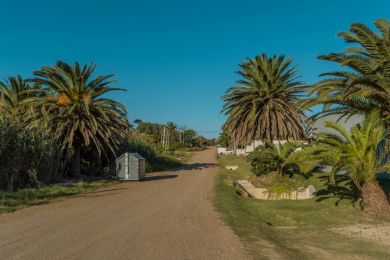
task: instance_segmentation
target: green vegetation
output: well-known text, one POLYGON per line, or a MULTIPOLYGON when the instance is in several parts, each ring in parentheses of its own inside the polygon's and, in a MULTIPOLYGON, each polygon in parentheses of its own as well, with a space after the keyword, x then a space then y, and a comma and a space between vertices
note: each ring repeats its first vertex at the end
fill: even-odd
POLYGON ((136 119, 133 123, 137 126, 134 129, 135 132, 140 134, 147 138, 149 142, 155 145, 156 149, 162 152, 170 152, 186 148, 186 149, 193 148, 195 149, 214 144, 212 142, 212 141, 200 135, 194 130, 185 128, 185 126, 181 127, 172 122, 168 122, 167 124, 161 124, 149 122, 144 122, 140 119, 136 119))
POLYGON ((69 196, 76 195, 89 192, 99 188, 106 187, 112 185, 116 183, 116 181, 104 180, 98 180, 96 181, 89 181, 74 183, 62 184, 58 184, 44 187, 40 189, 34 188, 24 188, 17 191, 8 191, 4 192, 0 191, 0 213, 11 212, 26 207, 48 203, 53 200, 69 196))
POLYGON ((381 245, 380 242, 354 237, 345 236, 334 230, 338 228, 343 228, 355 224, 370 224, 377 225, 383 223, 363 213, 357 203, 353 204, 350 200, 328 194, 324 176, 321 174, 313 176, 310 181, 320 192, 327 192, 315 199, 296 201, 290 200, 268 201, 251 199, 240 196, 232 185, 233 180, 246 179, 256 176, 250 172, 251 165, 243 158, 230 156, 218 158, 221 165, 220 174, 216 176, 214 200, 215 206, 221 212, 225 222, 231 226, 244 243, 247 249, 255 259, 273 259, 277 258, 286 259, 322 259, 326 258, 341 259, 347 259, 356 258, 360 259, 375 258, 385 259, 390 257, 390 251, 387 246, 381 245), (233 164, 238 165, 239 169, 235 171, 227 170, 223 166, 233 164))
POLYGON ((276 140, 288 139, 289 138, 298 139, 304 137, 304 130, 302 122, 306 119, 305 113, 297 106, 298 99, 304 95, 303 82, 297 80, 297 68, 292 66, 292 58, 287 58, 283 55, 269 57, 265 54, 261 54, 253 59, 248 59, 240 65, 241 69, 238 73, 243 79, 236 81, 240 85, 229 88, 227 92, 222 98, 224 102, 223 112, 228 116, 224 126, 224 130, 229 133, 236 144, 245 144, 259 139, 276 140))
POLYGON ((333 167, 332 175, 330 179, 333 185, 338 185, 335 181, 335 171, 343 171, 349 177, 354 188, 360 192, 363 199, 362 203, 364 210, 377 214, 390 214, 390 206, 388 203, 386 195, 378 184, 377 178, 379 174, 390 171, 390 161, 386 162, 389 151, 390 144, 388 139, 386 139, 386 130, 378 111, 371 111, 366 117, 362 125, 352 126, 351 133, 339 124, 334 122, 327 122, 326 126, 335 131, 338 135, 331 133, 322 133, 319 137, 317 145, 309 148, 310 153, 309 156, 315 158, 318 162, 319 166, 325 164, 333 167))
POLYGON ((326 166, 331 167, 331 172, 327 178, 329 189, 336 193, 344 189, 335 179, 340 178, 349 180, 350 188, 355 193, 349 197, 353 200, 363 199, 361 205, 366 212, 390 216, 390 206, 387 196, 377 182, 378 174, 389 173, 389 139, 388 130, 390 126, 390 105, 389 101, 390 85, 390 22, 379 18, 375 24, 380 33, 376 33, 363 24, 352 24, 349 31, 338 34, 353 46, 340 53, 319 56, 320 59, 335 62, 348 69, 321 74, 326 78, 313 85, 305 86, 303 82, 297 81, 296 68, 290 68, 292 59, 285 60, 283 56, 269 58, 264 54, 256 56, 254 60, 249 59, 241 65, 239 73, 243 79, 238 81, 240 86, 231 87, 222 98, 225 103, 223 109, 228 117, 223 128, 224 134, 220 136, 220 143, 232 144, 234 148, 245 147, 260 140, 267 144, 263 146, 249 155, 253 172, 259 176, 275 172, 284 176, 262 181, 254 180, 259 185, 269 182, 268 188, 278 193, 301 184, 299 178, 293 176, 297 174, 311 174, 313 170, 320 170, 326 166), (351 133, 336 122, 327 122, 325 126, 334 132, 310 134, 311 125, 318 117, 334 114, 348 118, 355 114, 359 114, 365 118, 362 126, 358 124, 352 127, 351 133), (323 105, 323 110, 308 120, 302 112, 316 105, 323 105), (300 147, 303 151, 296 152, 298 146, 291 141, 299 142, 309 137, 312 142, 308 147, 300 147), (275 141, 290 141, 277 147, 271 142, 275 141), (232 140, 226 141, 226 136, 232 140), (285 175, 290 175, 289 180, 285 175))
POLYGON ((321 74, 326 78, 313 85, 308 88, 310 98, 305 101, 305 109, 320 104, 324 105, 321 115, 336 113, 343 114, 347 116, 351 114, 359 114, 375 109, 379 110, 382 118, 387 120, 390 119, 390 21, 383 19, 378 19, 375 23, 380 35, 365 25, 360 23, 355 23, 350 26, 349 32, 343 32, 339 34, 346 42, 353 45, 341 53, 332 53, 328 55, 321 55, 318 59, 334 62, 340 65, 345 70, 335 71, 321 74))
POLYGON ((59 173, 63 167, 60 161, 60 148, 52 134, 40 126, 30 127, 27 131, 20 122, 14 120, 12 116, 6 115, 0 116, 0 190, 12 190, 29 185, 38 187, 44 183, 48 183, 58 181, 61 177, 59 173))
POLYGON ((280 175, 289 175, 291 176, 295 173, 299 171, 299 158, 296 158, 294 151, 300 146, 296 143, 292 142, 287 142, 283 144, 276 145, 272 143, 266 142, 265 146, 253 152, 248 156, 248 160, 251 160, 252 172, 258 176, 262 175, 269 174, 276 171, 280 175))
POLYGON ((302 175, 286 176, 281 175, 276 172, 271 173, 266 175, 256 176, 250 176, 249 179, 255 187, 263 188, 267 188, 268 191, 275 194, 275 195, 279 195, 285 192, 292 192, 300 188, 305 188, 311 184, 317 186, 319 180, 316 178, 308 178, 302 175))
POLYGON ((114 82, 113 75, 99 76, 92 79, 92 75, 96 67, 94 64, 81 66, 76 62, 73 66, 59 61, 52 67, 43 67, 41 70, 33 72, 36 77, 33 80, 34 84, 39 87, 40 92, 37 97, 31 99, 30 102, 34 113, 28 113, 27 116, 32 122, 47 126, 53 133, 64 152, 65 158, 70 158, 70 172, 73 178, 81 178, 81 157, 82 147, 88 147, 93 149, 99 157, 103 154, 107 157, 109 153, 115 155, 116 148, 119 143, 120 138, 126 136, 128 128, 127 112, 123 104, 101 95, 114 91, 122 90, 124 89, 109 87, 114 82))
POLYGON ((194 130, 178 128, 174 123, 170 122, 166 126, 152 123, 145 123, 138 119, 133 122, 138 125, 135 130, 128 121, 126 109, 123 104, 107 97, 107 93, 125 90, 111 85, 115 82, 113 74, 93 77, 96 64, 82 65, 76 62, 70 65, 59 60, 54 66, 45 66, 34 72, 32 78, 24 79, 19 76, 9 78, 0 83, 0 190, 14 191, 21 188, 30 187, 40 188, 53 183, 60 183, 70 179, 80 180, 90 177, 108 177, 115 174, 115 158, 125 152, 137 152, 146 158, 146 171, 164 170, 181 165, 180 161, 188 157, 184 149, 195 149, 210 144, 209 140, 197 134, 194 130))

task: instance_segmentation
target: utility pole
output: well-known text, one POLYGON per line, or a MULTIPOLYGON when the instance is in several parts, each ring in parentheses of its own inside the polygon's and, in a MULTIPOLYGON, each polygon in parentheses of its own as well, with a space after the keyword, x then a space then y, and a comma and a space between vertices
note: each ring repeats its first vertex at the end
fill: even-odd
POLYGON ((163 151, 166 151, 165 147, 166 139, 166 127, 164 124, 163 135, 163 139, 162 143, 163 147, 163 151))

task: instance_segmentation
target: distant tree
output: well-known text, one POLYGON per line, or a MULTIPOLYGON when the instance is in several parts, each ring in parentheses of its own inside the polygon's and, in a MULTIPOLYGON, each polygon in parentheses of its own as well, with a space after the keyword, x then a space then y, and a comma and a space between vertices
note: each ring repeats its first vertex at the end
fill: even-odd
POLYGON ((166 124, 167 132, 167 148, 168 150, 171 142, 172 140, 174 143, 173 137, 174 139, 174 133, 177 127, 173 122, 169 122, 166 124))
POLYGON ((138 125, 143 122, 141 119, 136 119, 132 122, 137 125, 138 125))
POLYGON ((157 143, 161 142, 161 139, 164 126, 159 124, 148 122, 141 122, 137 125, 136 130, 137 131, 146 135, 150 136, 154 143, 158 144, 157 143))
POLYGON ((186 129, 188 130, 185 130, 183 134, 184 138, 184 143, 188 145, 193 146, 195 145, 195 141, 194 141, 197 135, 196 131, 195 131, 191 129, 186 129))
POLYGON ((231 145, 231 139, 229 134, 225 131, 224 131, 220 133, 218 138, 217 143, 223 147, 229 148, 231 145))

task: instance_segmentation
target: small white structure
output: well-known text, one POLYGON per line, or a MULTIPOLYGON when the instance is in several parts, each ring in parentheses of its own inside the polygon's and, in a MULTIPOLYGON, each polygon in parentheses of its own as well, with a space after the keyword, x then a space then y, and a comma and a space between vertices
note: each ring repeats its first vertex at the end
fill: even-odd
POLYGON ((137 153, 124 153, 124 154, 117 158, 116 161, 116 170, 117 178, 120 180, 137 180, 137 181, 141 180, 145 178, 145 160, 142 156, 137 153))
POLYGON ((217 150, 218 155, 232 155, 233 153, 233 151, 228 149, 229 148, 222 147, 218 147, 217 150))
POLYGON ((235 154, 238 156, 246 156, 247 154, 246 149, 235 149, 235 154))
MULTIPOLYGON (((262 140, 255 140, 250 144, 246 145, 244 149, 236 149, 234 150, 236 155, 239 156, 245 156, 252 152, 257 148, 265 144, 262 140)), ((278 146, 287 142, 287 140, 274 140, 273 143, 276 146, 278 146)))
POLYGON ((236 165, 226 165, 225 168, 229 170, 237 170, 239 167, 236 165))

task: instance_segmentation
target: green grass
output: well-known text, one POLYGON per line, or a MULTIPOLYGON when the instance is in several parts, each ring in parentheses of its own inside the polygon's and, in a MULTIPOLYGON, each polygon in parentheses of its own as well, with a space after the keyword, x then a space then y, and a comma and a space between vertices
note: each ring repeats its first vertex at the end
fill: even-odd
MULTIPOLYGON (((231 185, 234 180, 251 178, 250 166, 244 159, 232 156, 218 158, 221 164, 220 173, 216 176, 215 187, 214 204, 221 213, 225 221, 243 241, 250 255, 257 259, 266 259, 280 257, 284 259, 346 259, 356 258, 363 259, 390 259, 390 249, 375 242, 356 238, 347 237, 331 231, 331 228, 343 227, 354 224, 365 223, 378 224, 380 221, 363 214, 358 205, 353 205, 350 200, 340 200, 334 197, 318 201, 314 199, 297 201, 289 200, 268 201, 242 197, 238 194, 236 189, 231 185), (239 169, 235 171, 226 170, 223 166, 229 164, 239 164, 239 169)), ((324 183, 314 176, 311 182, 318 189, 324 188, 324 183)))
POLYGON ((40 189, 34 188, 26 188, 11 192, 4 192, 0 191, 0 213, 11 212, 23 208, 36 205, 44 204, 56 199, 80 194, 85 193, 104 187, 117 183, 117 181, 107 180, 100 180, 96 181, 81 182, 72 184, 57 184, 49 186, 44 187, 40 189))
POLYGON ((176 150, 172 151, 168 151, 164 153, 164 156, 172 160, 174 160, 182 163, 187 161, 190 160, 194 153, 194 151, 187 148, 183 148, 176 150))

